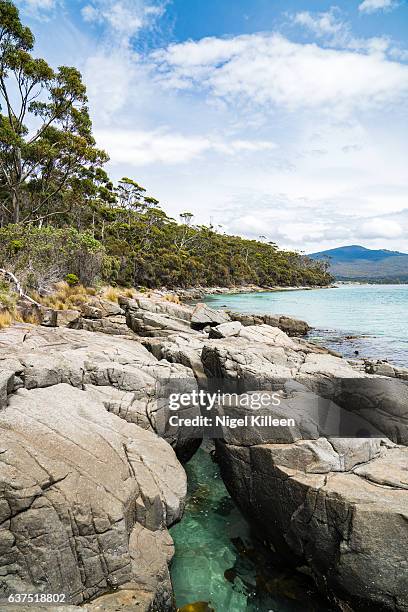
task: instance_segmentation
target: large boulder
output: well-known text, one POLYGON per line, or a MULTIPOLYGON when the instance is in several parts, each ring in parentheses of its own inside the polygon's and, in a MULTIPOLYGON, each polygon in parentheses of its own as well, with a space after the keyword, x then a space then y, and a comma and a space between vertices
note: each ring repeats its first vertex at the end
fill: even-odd
MULTIPOLYGON (((269 415, 278 420, 285 416, 294 418, 295 426, 221 428, 217 442, 217 456, 223 478, 231 495, 263 540, 267 542, 290 564, 297 566, 308 565, 320 589, 330 597, 334 594, 342 609, 347 609, 347 604, 362 610, 371 609, 399 611, 408 609, 408 565, 407 561, 408 531, 406 527, 408 502, 408 448, 397 446, 381 436, 370 438, 348 438, 335 436, 336 423, 353 421, 356 428, 370 428, 370 424, 358 415, 345 415, 347 411, 327 400, 318 397, 299 384, 286 384, 280 405, 261 409, 257 414, 269 415), (334 436, 326 435, 333 428, 334 436)), ((220 413, 235 417, 254 413, 238 404, 221 407, 220 413)))
MULTIPOLYGON (((145 297, 138 297, 134 300, 137 305, 137 308, 151 312, 162 314, 166 314, 172 317, 190 322, 193 309, 189 306, 168 301, 164 299, 160 300, 155 300, 145 297)), ((130 309, 134 308, 134 306, 130 304, 130 309)))
MULTIPOLYGON (((17 326, 0 334, 0 366, 9 371, 12 367, 18 385, 30 389, 49 387, 64 383, 86 390, 94 397, 97 386, 106 399, 105 406, 126 420, 152 430, 168 440, 182 460, 187 460, 195 451, 198 443, 183 435, 182 431, 167 431, 168 407, 166 401, 170 383, 179 392, 190 391, 197 388, 197 382, 192 370, 178 363, 171 363, 164 359, 158 360, 141 344, 132 339, 120 337, 109 337, 103 334, 62 328, 47 328, 28 326, 17 326), (126 400, 119 399, 126 394, 126 400)), ((194 416, 199 414, 199 407, 186 406, 185 410, 194 416)))
POLYGON ((407 562, 408 538, 407 522, 408 492, 405 474, 408 462, 408 448, 384 448, 381 457, 370 459, 369 468, 338 469, 342 466, 340 454, 325 440, 285 444, 262 444, 249 447, 217 443, 217 453, 224 480, 232 496, 263 538, 286 558, 286 562, 298 565, 308 564, 319 587, 327 594, 336 593, 337 598, 361 609, 392 610, 408 610, 408 566, 407 562), (405 468, 396 473, 395 468, 402 463, 405 468))
POLYGON ((285 315, 277 314, 249 314, 227 310, 232 320, 241 322, 242 325, 247 326, 266 324, 273 327, 277 327, 290 336, 302 336, 307 334, 311 328, 306 321, 285 315))
POLYGON ((196 334, 198 333, 191 328, 190 323, 184 319, 176 318, 166 314, 153 312, 141 309, 128 309, 126 317, 126 321, 129 328, 139 336, 143 336, 152 337, 159 336, 163 337, 172 334, 176 332, 196 334))
POLYGON ((42 317, 41 325, 48 327, 69 327, 79 320, 80 314, 79 310, 71 309, 60 310, 50 309, 44 309, 42 317))
POLYGON ((237 321, 230 321, 232 322, 223 323, 211 328, 209 332, 209 337, 213 339, 227 338, 240 335, 242 328, 242 324, 237 321))
POLYGON ((118 335, 122 336, 133 337, 134 333, 129 328, 126 322, 126 317, 121 314, 110 316, 100 318, 88 318, 80 317, 75 323, 70 325, 71 328, 94 332, 104 333, 110 335, 118 335))
POLYGON ((198 329, 203 329, 208 326, 216 326, 230 321, 231 319, 229 315, 225 311, 221 310, 214 309, 203 303, 198 303, 195 307, 191 315, 191 324, 193 328, 198 329))
POLYGON ((172 545, 166 528, 181 517, 186 493, 186 476, 170 446, 152 433, 129 423, 106 411, 101 402, 90 399, 85 391, 61 383, 56 387, 30 390, 21 389, 9 397, 9 404, 0 414, 1 447, 0 460, 0 566, 1 570, 0 595, 5 598, 12 593, 66 593, 67 603, 77 604, 125 585, 145 606, 143 610, 173 610, 172 592, 167 567, 172 545))

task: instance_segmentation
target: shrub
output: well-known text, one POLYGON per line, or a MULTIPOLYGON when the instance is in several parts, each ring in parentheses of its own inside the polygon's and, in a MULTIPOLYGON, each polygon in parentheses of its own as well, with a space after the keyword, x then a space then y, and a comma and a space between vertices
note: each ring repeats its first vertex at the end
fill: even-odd
POLYGON ((92 285, 101 273, 105 254, 103 246, 88 232, 79 232, 72 228, 34 227, 28 226, 10 225, 0 229, 0 267, 8 269, 16 275, 26 290, 35 290, 42 294, 47 292, 57 282, 68 277, 86 285, 92 285))
POLYGON ((75 274, 67 274, 65 278, 65 280, 71 288, 79 284, 79 279, 77 275, 75 274))

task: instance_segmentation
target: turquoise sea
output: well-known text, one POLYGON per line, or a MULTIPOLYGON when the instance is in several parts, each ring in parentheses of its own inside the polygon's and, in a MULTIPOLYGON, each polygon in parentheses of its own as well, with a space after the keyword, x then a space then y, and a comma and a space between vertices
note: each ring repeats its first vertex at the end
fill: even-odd
POLYGON ((185 608, 190 612, 209 612, 213 610, 217 612, 329 612, 330 608, 320 599, 310 578, 304 574, 283 567, 272 555, 251 533, 249 525, 236 506, 224 486, 218 467, 207 448, 198 450, 186 466, 188 481, 188 499, 183 519, 170 530, 175 544, 175 555, 171 565, 172 581, 178 609, 201 601, 195 608, 185 608))
POLYGON ((342 353, 345 357, 361 357, 385 359, 396 365, 408 366, 408 285, 364 285, 344 284, 335 288, 251 293, 228 295, 211 295, 206 297, 205 302, 214 307, 227 307, 233 310, 252 313, 277 313, 291 315, 305 320, 314 327, 310 335, 311 338, 342 353))

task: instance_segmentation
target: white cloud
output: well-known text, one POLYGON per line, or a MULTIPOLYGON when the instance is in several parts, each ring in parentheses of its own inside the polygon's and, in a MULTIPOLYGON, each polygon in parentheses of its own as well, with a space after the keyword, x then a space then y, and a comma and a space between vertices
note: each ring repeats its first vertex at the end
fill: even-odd
POLYGON ((114 115, 123 109, 131 89, 135 73, 135 64, 136 56, 131 55, 127 49, 119 49, 112 51, 101 49, 98 53, 87 58, 83 68, 84 79, 87 85, 88 94, 94 113, 94 117, 101 121, 111 121, 114 115))
POLYGON ((236 102, 242 105, 244 101, 264 107, 283 107, 290 110, 324 108, 332 113, 346 114, 354 110, 376 108, 397 102, 408 96, 408 66, 388 59, 376 49, 370 53, 319 47, 315 44, 301 44, 292 42, 278 34, 254 34, 238 36, 230 39, 211 38, 171 45, 166 49, 153 54, 153 58, 159 66, 162 83, 170 88, 199 90, 203 88, 215 98, 236 102))
POLYGON ((389 239, 398 238, 403 235, 403 230, 400 224, 393 220, 381 218, 375 218, 363 223, 360 231, 360 235, 365 238, 382 238, 389 239))
POLYGON ((161 16, 164 10, 164 4, 154 4, 145 2, 145 0, 93 0, 83 7, 81 11, 82 16, 85 21, 91 23, 93 22, 107 25, 115 33, 126 38, 134 37, 143 27, 149 27, 154 20, 161 16))
POLYGON ((54 7, 55 5, 55 0, 25 0, 25 3, 28 7, 38 9, 50 9, 54 7))
MULTIPOLYGON (((75 35, 62 56, 79 65, 87 85, 97 141, 112 156, 108 171, 115 180, 124 175, 132 176, 161 201, 164 207, 174 218, 183 210, 192 210, 198 223, 223 224, 225 231, 253 237, 264 235, 282 246, 311 252, 348 243, 408 251, 408 182, 406 170, 407 146, 405 135, 407 84, 407 67, 390 59, 391 48, 383 38, 357 40, 339 11, 332 11, 332 19, 326 22, 320 13, 310 13, 323 35, 305 24, 296 24, 307 29, 319 44, 294 43, 275 33, 210 39, 171 45, 152 55, 143 53, 146 35, 158 42, 160 24, 153 21, 160 15, 160 4, 154 0, 118 2, 147 25, 136 31, 137 43, 129 45, 129 33, 139 26, 136 22, 128 30, 99 13, 108 11, 107 1, 87 0, 82 4, 94 9, 84 15, 99 26, 93 29, 88 21, 83 30, 89 44, 80 46, 75 35)), ((52 29, 56 41, 62 29, 62 18, 52 29)))
POLYGON ((312 14, 308 11, 303 11, 295 14, 293 18, 294 23, 305 27, 313 32, 318 36, 335 35, 341 33, 346 28, 345 24, 337 19, 334 11, 332 8, 331 11, 312 14))
POLYGON ((21 8, 24 13, 32 17, 39 18, 43 20, 47 20, 48 15, 52 10, 56 8, 58 0, 17 0, 16 4, 21 8))
POLYGON ((216 137, 186 136, 163 129, 150 131, 114 129, 102 129, 96 131, 97 143, 108 150, 113 164, 127 164, 131 166, 143 166, 156 163, 171 164, 180 164, 190 162, 205 153, 212 152, 229 156, 250 154, 261 151, 265 152, 276 148, 276 144, 265 141, 254 141, 227 139, 216 137))
POLYGON ((394 8, 397 4, 392 0, 364 0, 359 6, 359 11, 366 13, 373 13, 377 11, 384 10, 388 10, 394 8))

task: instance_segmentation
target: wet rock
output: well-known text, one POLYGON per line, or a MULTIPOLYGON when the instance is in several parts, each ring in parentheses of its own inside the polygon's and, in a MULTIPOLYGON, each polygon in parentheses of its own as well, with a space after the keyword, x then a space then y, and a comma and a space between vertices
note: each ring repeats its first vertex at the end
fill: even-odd
MULTIPOLYGON (((301 320, 291 317, 280 315, 278 327, 290 336, 300 336, 305 335, 309 332, 311 328, 305 321, 301 320)), ((268 323, 267 319, 264 323, 268 323)))
POLYGON ((305 321, 284 315, 276 314, 253 314, 243 313, 227 310, 232 320, 241 322, 245 326, 249 326, 265 324, 273 327, 277 327, 290 336, 300 336, 305 335, 310 331, 311 327, 305 321))

